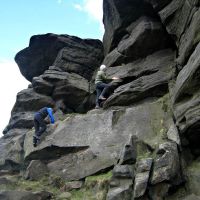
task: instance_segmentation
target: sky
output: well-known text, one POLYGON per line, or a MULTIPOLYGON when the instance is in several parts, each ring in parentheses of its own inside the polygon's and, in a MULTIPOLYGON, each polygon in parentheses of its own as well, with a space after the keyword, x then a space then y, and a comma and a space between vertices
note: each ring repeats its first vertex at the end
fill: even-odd
POLYGON ((18 92, 28 87, 29 82, 21 75, 18 67, 14 60, 16 53, 28 46, 30 37, 33 35, 50 33, 61 34, 65 34, 77 36, 81 38, 93 38, 102 40, 103 34, 104 33, 102 21, 102 0, 16 0, 6 0, 0 2, 0 89, 1 93, 0 104, 0 137, 3 130, 9 122, 11 110, 16 100, 16 96, 18 92))

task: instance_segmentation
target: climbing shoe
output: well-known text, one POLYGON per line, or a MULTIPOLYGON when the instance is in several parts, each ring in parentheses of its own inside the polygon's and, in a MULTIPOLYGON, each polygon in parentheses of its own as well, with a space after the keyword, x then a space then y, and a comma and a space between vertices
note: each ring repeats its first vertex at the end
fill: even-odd
POLYGON ((100 96, 99 99, 102 100, 106 100, 106 98, 102 96, 100 96))
POLYGON ((38 142, 40 141, 40 138, 37 136, 33 136, 33 146, 36 147, 38 142))

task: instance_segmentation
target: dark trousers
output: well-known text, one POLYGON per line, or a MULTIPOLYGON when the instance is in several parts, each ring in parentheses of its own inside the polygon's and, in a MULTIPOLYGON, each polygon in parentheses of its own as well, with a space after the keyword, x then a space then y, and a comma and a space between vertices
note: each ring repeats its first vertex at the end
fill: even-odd
POLYGON ((96 99, 96 106, 100 106, 99 97, 101 96, 105 97, 105 95, 107 91, 110 86, 111 85, 101 82, 100 82, 96 84, 96 94, 97 92, 96 99))
POLYGON ((45 131, 47 127, 46 124, 44 120, 40 115, 41 114, 35 114, 34 118, 34 122, 35 134, 37 137, 41 136, 44 131, 45 131))

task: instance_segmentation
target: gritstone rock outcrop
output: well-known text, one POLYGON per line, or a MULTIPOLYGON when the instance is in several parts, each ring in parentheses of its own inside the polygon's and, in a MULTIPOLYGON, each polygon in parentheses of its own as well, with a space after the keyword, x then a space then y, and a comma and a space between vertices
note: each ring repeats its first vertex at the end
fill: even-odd
POLYGON ((105 33, 102 42, 94 39, 82 39, 73 36, 50 34, 32 36, 28 47, 17 54, 15 59, 23 76, 31 82, 28 88, 18 93, 16 102, 11 113, 11 118, 0 141, 0 199, 33 199, 49 199, 54 198, 112 200, 195 200, 200 199, 200 102, 199 98, 200 46, 200 0, 104 0, 103 4, 105 33), (33 128, 33 113, 43 106, 56 106, 56 126, 49 125, 47 130, 42 136, 38 146, 34 148, 32 144, 33 128), (109 97, 105 102, 102 109, 95 109, 95 92, 94 77, 98 68, 102 63, 108 66, 106 72, 109 78, 116 76, 120 78, 120 82, 113 82, 113 87, 109 97), (25 189, 16 180, 24 181, 22 177, 31 185, 31 181, 35 180, 39 184, 45 184, 47 192, 42 191, 37 188, 31 188, 32 191, 19 191, 25 189), (47 185, 59 189, 59 193, 50 189, 47 185))

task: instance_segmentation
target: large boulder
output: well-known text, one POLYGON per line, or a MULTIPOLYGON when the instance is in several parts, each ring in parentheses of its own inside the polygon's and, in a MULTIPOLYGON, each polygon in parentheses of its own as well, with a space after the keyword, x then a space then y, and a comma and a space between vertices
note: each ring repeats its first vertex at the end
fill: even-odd
POLYGON ((56 65, 60 66, 64 61, 66 71, 78 71, 82 72, 83 68, 88 70, 91 74, 91 69, 95 69, 100 63, 103 55, 102 44, 99 40, 85 39, 81 39, 77 37, 66 35, 58 35, 48 33, 50 34, 38 35, 32 36, 30 40, 29 47, 26 48, 17 53, 15 57, 15 61, 16 61, 22 74, 27 80, 32 81, 32 78, 40 75, 51 66, 54 62, 60 50, 66 47, 64 51, 66 53, 61 53, 55 63, 56 65), (89 62, 88 61, 92 55, 93 59, 89 62), (66 54, 67 54, 71 55, 66 58, 66 54), (79 60, 78 64, 75 60, 79 60), (79 59, 81 55, 82 59, 79 59), (65 59, 65 61, 62 60, 65 59))
POLYGON ((81 76, 89 80, 90 80, 92 76, 94 71, 99 67, 103 59, 103 48, 102 43, 98 40, 83 40, 79 42, 78 42, 74 45, 68 45, 61 50, 55 60, 53 65, 61 69, 66 72, 79 74, 81 76))
POLYGON ((33 132, 29 132, 26 136, 24 146, 26 160, 38 159, 43 160, 48 160, 48 167, 51 172, 70 180, 78 180, 102 170, 110 167, 116 164, 120 157, 120 153, 124 147, 124 146, 130 139, 130 135, 134 135, 134 137, 144 141, 150 146, 155 147, 162 139, 164 133, 170 127, 171 121, 168 115, 163 111, 160 101, 152 103, 146 103, 142 105, 125 109, 126 108, 120 108, 108 111, 90 112, 85 115, 71 115, 58 125, 56 129, 48 132, 41 141, 37 148, 32 147, 32 140, 33 132))
POLYGON ((50 107, 54 106, 54 102, 52 98, 49 96, 43 95, 35 92, 33 88, 30 88, 23 90, 18 93, 17 96, 16 102, 12 110, 12 114, 19 112, 33 111, 37 111, 38 110, 42 107, 46 106, 50 106, 50 107))
POLYGON ((34 124, 33 125, 34 112, 30 112, 26 111, 28 112, 21 112, 13 113, 10 120, 8 125, 7 126, 5 132, 4 130, 4 134, 8 134, 10 130, 11 132, 13 128, 14 129, 28 129, 32 128, 34 124))
POLYGON ((41 93, 46 93, 48 90, 51 94, 51 95, 55 102, 62 101, 65 106, 66 107, 74 111, 75 111, 79 108, 78 107, 82 105, 84 101, 89 95, 89 84, 88 80, 77 74, 73 73, 66 72, 60 71, 55 69, 55 67, 50 67, 50 69, 45 71, 45 73, 37 78, 33 79, 33 89, 41 93))

